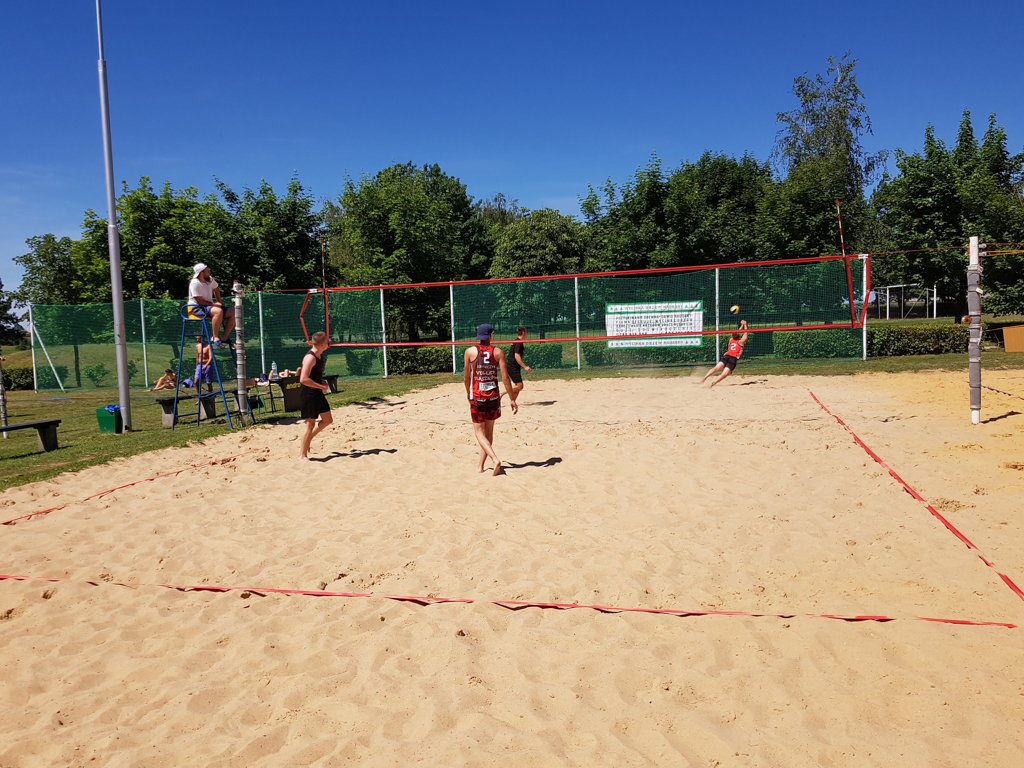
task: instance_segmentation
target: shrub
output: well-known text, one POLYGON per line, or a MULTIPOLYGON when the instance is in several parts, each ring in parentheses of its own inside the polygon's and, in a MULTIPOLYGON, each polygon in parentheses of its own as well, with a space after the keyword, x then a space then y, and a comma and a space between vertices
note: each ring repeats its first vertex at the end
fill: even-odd
POLYGON ((602 366, 635 367, 647 365, 669 365, 711 361, 714 354, 714 337, 705 337, 701 346, 691 347, 614 348, 608 348, 606 341, 592 342, 583 342, 581 351, 586 364, 593 367, 602 366))
POLYGON ((377 358, 377 351, 374 349, 365 350, 351 349, 346 348, 344 352, 349 376, 367 376, 377 358))
MULTIPOLYGON (((110 374, 104 363, 95 364, 83 367, 82 372, 92 383, 94 387, 99 387, 104 378, 110 374)), ((40 387, 43 387, 42 378, 42 369, 40 372, 40 387)))
MULTIPOLYGON (((526 345, 523 357, 525 363, 532 368, 539 369, 551 369, 563 367, 563 343, 531 343, 526 345)), ((511 353, 506 349, 506 355, 511 353)))
MULTIPOLYGON (((54 373, 48 364, 43 366, 37 366, 37 376, 39 389, 55 389, 59 388, 59 384, 54 377, 54 373)), ((68 368, 64 365, 53 366, 62 383, 67 387, 68 381, 68 368)), ((32 389, 31 383, 27 388, 32 389)), ((31 367, 27 370, 31 371, 31 367)))
POLYGON ((581 350, 584 361, 589 366, 596 367, 610 364, 606 342, 585 341, 581 343, 581 350))
POLYGON ((34 386, 33 374, 33 370, 31 366, 16 366, 14 367, 5 367, 3 371, 3 383, 5 388, 9 390, 32 390, 34 386))
POLYGON ((389 375, 398 375, 449 372, 452 368, 452 357, 451 346, 430 346, 428 347, 415 347, 393 348, 388 350, 388 367, 389 375))
POLYGON ((803 331, 777 331, 773 333, 774 352, 777 357, 789 359, 838 358, 860 357, 862 353, 862 343, 859 330, 841 329, 830 330, 822 329, 803 331))
POLYGON ((868 356, 873 357, 953 353, 966 353, 969 340, 969 328, 966 324, 950 325, 940 325, 934 324, 918 326, 896 325, 880 325, 868 327, 868 356))

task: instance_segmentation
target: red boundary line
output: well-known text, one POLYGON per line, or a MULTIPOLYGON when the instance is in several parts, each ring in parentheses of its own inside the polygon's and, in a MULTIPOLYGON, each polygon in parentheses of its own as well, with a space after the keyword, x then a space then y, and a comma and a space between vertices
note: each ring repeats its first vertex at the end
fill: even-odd
POLYGON ((925 505, 929 512, 970 549, 975 551, 983 562, 995 571, 1002 581, 1019 597, 1024 601, 1024 592, 1007 576, 997 570, 995 564, 984 556, 976 545, 972 542, 944 517, 905 481, 883 460, 859 438, 847 424, 837 415, 831 412, 816 396, 808 387, 808 392, 818 405, 838 422, 868 454, 871 458, 888 471, 891 476, 914 498, 925 505))
MULTIPOLYGON (((504 600, 478 600, 470 598, 449 598, 422 596, 378 595, 367 593, 351 593, 320 590, 303 590, 257 587, 246 587, 215 585, 183 585, 85 581, 81 582, 97 586, 104 583, 132 588, 151 586, 171 589, 183 592, 210 592, 221 593, 239 591, 261 595, 270 594, 289 594, 322 597, 369 598, 378 597, 389 600, 414 603, 423 606, 445 603, 479 603, 496 605, 513 611, 528 608, 554 609, 558 610, 585 609, 605 613, 642 613, 682 617, 701 616, 722 616, 792 618, 799 617, 820 618, 854 622, 870 621, 882 623, 901 620, 896 617, 880 615, 858 615, 850 616, 831 614, 770 613, 733 611, 639 608, 630 608, 600 605, 504 600)), ((928 617, 911 617, 907 620, 970 626, 994 626, 1015 629, 1019 626, 1011 623, 928 617)), ((51 582, 74 582, 70 579, 0 574, 0 580, 12 580, 17 581, 40 580, 51 582)))
MULTIPOLYGON (((225 463, 239 457, 259 452, 258 449, 211 461, 203 464, 188 467, 136 481, 97 493, 80 500, 79 503, 98 498, 128 487, 166 477, 178 475, 183 472, 192 470, 206 466, 210 466, 225 463)), ((75 502, 68 502, 58 506, 1 522, 0 525, 9 525, 18 521, 53 512, 75 502)))

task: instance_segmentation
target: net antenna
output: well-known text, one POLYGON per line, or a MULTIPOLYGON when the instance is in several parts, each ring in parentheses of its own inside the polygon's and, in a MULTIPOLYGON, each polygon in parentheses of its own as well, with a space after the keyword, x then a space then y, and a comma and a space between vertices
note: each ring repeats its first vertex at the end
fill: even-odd
POLYGON ((845 249, 845 245, 842 226, 841 214, 840 207, 840 203, 839 199, 835 199, 835 203, 837 211, 838 222, 839 232, 841 247, 841 252, 844 257, 846 256, 845 249))

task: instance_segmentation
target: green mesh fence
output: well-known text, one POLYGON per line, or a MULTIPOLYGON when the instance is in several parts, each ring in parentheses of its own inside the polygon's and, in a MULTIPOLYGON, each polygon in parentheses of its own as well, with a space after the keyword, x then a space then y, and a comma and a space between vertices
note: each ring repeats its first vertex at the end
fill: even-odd
MULTIPOLYGON (((93 389, 116 388, 117 381, 112 309, 110 303, 72 306, 32 305, 33 346, 38 389, 93 389)), ((308 347, 299 313, 307 299, 307 293, 248 293, 243 304, 247 376, 252 377, 269 372, 274 361, 280 370, 297 370, 308 347)), ((136 299, 124 302, 129 376, 132 388, 149 388, 167 367, 176 372, 182 335, 181 300, 136 299)), ((353 352, 333 350, 328 355, 324 373, 346 377, 384 375, 380 351, 359 352, 355 367, 350 364, 353 352)), ((188 323, 181 368, 183 379, 192 377, 196 363, 196 334, 201 333, 198 321, 188 323)), ((325 320, 323 293, 310 295, 305 318, 310 333, 324 328, 325 320)), ((215 354, 222 381, 233 382, 238 374, 229 351, 224 347, 215 354)), ((378 302, 377 329, 380 325, 378 302)))
MULTIPOLYGON (((453 326, 455 341, 472 341, 480 323, 492 323, 498 343, 509 344, 520 325, 527 327, 530 341, 523 359, 534 369, 687 365, 711 364, 724 352, 728 337, 713 332, 734 329, 745 318, 753 332, 742 359, 775 362, 860 357, 861 329, 837 326, 851 325, 851 285, 858 319, 867 285, 862 263, 855 259, 849 273, 843 260, 817 260, 798 263, 766 263, 673 272, 568 277, 416 287, 331 290, 326 303, 323 291, 287 293, 248 293, 243 301, 248 376, 269 372, 274 361, 281 371, 298 369, 308 348, 307 334, 327 329, 333 347, 327 352, 325 372, 345 377, 374 377, 391 374, 462 370, 463 345, 452 351, 453 326), (383 341, 389 344, 411 342, 428 346, 380 348, 383 341), (642 336, 607 340, 605 336, 642 336)), ((116 388, 116 367, 110 304, 71 306, 32 306, 38 389, 75 388, 116 388)), ((125 301, 129 372, 133 388, 149 387, 166 367, 176 371, 182 333, 181 300, 144 300, 125 301)), ((191 322, 182 363, 183 376, 190 377, 195 368, 197 323, 191 322)), ((221 378, 229 382, 237 376, 229 351, 216 352, 221 378)))

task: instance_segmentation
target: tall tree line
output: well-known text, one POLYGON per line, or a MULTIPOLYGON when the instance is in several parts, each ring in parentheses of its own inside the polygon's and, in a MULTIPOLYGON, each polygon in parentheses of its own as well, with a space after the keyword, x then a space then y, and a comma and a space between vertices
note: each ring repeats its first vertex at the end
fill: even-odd
MULTIPOLYGON (((777 115, 779 127, 773 154, 767 159, 710 152, 670 169, 655 154, 628 179, 589 187, 579 198, 582 222, 551 209, 528 210, 503 195, 475 200, 462 182, 435 165, 395 164, 376 173, 346 179, 340 196, 319 205, 295 177, 281 196, 267 182, 238 194, 217 180, 214 193, 200 199, 197 189, 174 190, 168 182, 157 192, 144 177, 134 189, 125 184, 118 202, 126 296, 183 297, 194 262, 205 261, 219 279, 237 278, 251 288, 307 288, 321 284, 321 237, 328 243, 327 280, 334 285, 374 285, 682 266, 825 255, 839 252, 835 203, 842 208, 847 253, 919 250, 962 246, 973 233, 990 242, 1024 242, 1024 152, 1010 154, 1005 133, 993 114, 980 141, 966 111, 951 149, 927 126, 921 151, 895 151, 893 172, 886 172, 889 152, 868 153, 863 144, 872 127, 856 76, 856 60, 830 57, 824 74, 797 76, 792 91, 798 105, 777 115)), ((105 220, 88 210, 79 240, 44 235, 28 239, 29 252, 16 260, 26 269, 22 286, 5 298, 23 303, 87 303, 110 301, 105 220)), ((939 286, 943 297, 960 300, 964 293, 965 260, 961 249, 892 255, 873 261, 875 284, 919 282, 939 286)), ((396 292, 389 325, 408 338, 444 338, 448 334, 446 309, 429 291, 396 292)), ((998 313, 1024 312, 1024 260, 1014 255, 986 259, 986 309, 998 313)))

